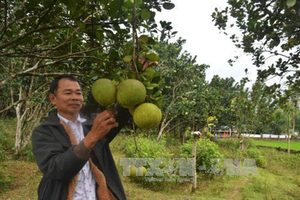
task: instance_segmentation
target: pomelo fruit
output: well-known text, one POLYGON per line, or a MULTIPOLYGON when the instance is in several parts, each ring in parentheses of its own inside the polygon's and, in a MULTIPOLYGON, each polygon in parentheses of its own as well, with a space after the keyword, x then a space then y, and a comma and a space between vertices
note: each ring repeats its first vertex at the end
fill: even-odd
POLYGON ((122 107, 126 108, 133 107, 144 102, 146 97, 146 89, 144 85, 139 81, 135 79, 126 79, 119 84, 117 88, 117 93, 116 95, 117 101, 122 107))
POLYGON ((113 105, 116 101, 116 88, 114 82, 110 80, 105 78, 101 78, 94 82, 91 89, 92 91, 92 95, 96 101, 98 103, 103 106, 108 107, 113 105))
POLYGON ((136 167, 131 165, 130 168, 130 175, 131 177, 135 177, 138 175, 136 174, 137 168, 136 167))
POLYGON ((144 166, 138 167, 131 165, 130 166, 130 177, 145 176, 147 172, 147 170, 144 166))
POLYGON ((134 111, 133 119, 135 124, 140 128, 145 129, 150 129, 156 127, 160 122, 162 118, 162 113, 160 109, 154 104, 150 103, 143 103, 137 107, 134 111))

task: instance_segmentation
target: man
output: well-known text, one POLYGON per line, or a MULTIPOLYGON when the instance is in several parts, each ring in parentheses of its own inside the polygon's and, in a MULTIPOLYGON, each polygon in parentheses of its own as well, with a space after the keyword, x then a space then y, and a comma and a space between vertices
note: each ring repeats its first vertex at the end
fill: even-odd
POLYGON ((97 199, 126 199, 125 193, 116 168, 109 146, 109 144, 131 117, 127 109, 117 106, 116 111, 112 110, 106 110, 97 115, 93 120, 86 120, 80 113, 83 102, 82 90, 77 80, 73 76, 64 75, 56 78, 51 84, 49 98, 51 102, 57 108, 50 112, 48 119, 35 129, 32 136, 33 151, 39 168, 43 174, 38 191, 38 199, 60 200, 61 199, 80 199, 84 200, 97 199))

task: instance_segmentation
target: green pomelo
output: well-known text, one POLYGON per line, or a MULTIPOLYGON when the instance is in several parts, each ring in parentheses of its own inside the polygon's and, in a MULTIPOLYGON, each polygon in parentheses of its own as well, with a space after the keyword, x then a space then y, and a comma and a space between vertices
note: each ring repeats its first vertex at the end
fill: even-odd
POLYGON ((111 106, 116 102, 116 88, 113 82, 111 80, 104 78, 96 80, 92 86, 92 94, 97 103, 98 103, 101 105, 106 107, 111 106))
POLYGON ((118 85, 117 89, 117 93, 116 98, 117 96, 117 101, 121 106, 125 108, 134 107, 139 104, 143 103, 146 97, 146 89, 144 85, 139 81, 135 79, 128 79, 123 81, 118 85))
POLYGON ((130 166, 130 176, 132 177, 136 177, 137 176, 136 171, 137 173, 137 168, 134 166, 130 166))
POLYGON ((136 167, 132 165, 128 166, 130 167, 130 177, 145 176, 147 172, 147 170, 144 166, 138 167, 136 167))
POLYGON ((156 127, 160 122, 162 118, 162 114, 160 109, 154 104, 150 103, 144 103, 140 105, 134 110, 134 112, 133 119, 135 124, 139 127, 143 129, 150 129, 156 127))
POLYGON ((146 172, 148 172, 146 168, 144 166, 142 167, 137 168, 138 172, 138 176, 141 170, 143 172, 141 173, 143 177, 144 176, 148 173, 146 172))

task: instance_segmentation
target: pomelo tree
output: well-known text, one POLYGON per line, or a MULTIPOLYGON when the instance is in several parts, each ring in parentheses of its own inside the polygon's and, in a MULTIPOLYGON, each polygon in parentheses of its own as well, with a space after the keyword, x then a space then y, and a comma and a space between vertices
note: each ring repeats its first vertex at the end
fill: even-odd
MULTIPOLYGON (((284 80, 289 87, 283 87, 287 91, 299 91, 300 81, 299 60, 300 47, 299 49, 300 39, 299 31, 300 27, 299 22, 300 6, 300 1, 294 0, 286 0, 282 1, 274 0, 258 1, 260 0, 249 1, 229 0, 225 8, 220 10, 216 8, 212 15, 215 26, 231 38, 233 42, 237 47, 242 49, 245 53, 251 55, 253 63, 258 68, 258 78, 263 81, 273 77, 279 77, 284 80), (236 32, 232 32, 232 27, 235 27, 240 31, 236 32)), ((282 92, 282 88, 280 83, 276 82, 267 88, 270 93, 278 97, 286 97, 282 92)), ((230 63, 236 61, 231 59, 230 63)))
MULTIPOLYGON (((1 72, 0 81, 1 100, 0 113, 5 113, 9 111, 20 112, 17 116, 18 123, 21 127, 17 129, 16 135, 20 138, 29 138, 31 131, 22 129, 27 122, 22 120, 30 118, 26 111, 29 101, 33 105, 43 105, 47 96, 47 86, 52 77, 66 72, 79 78, 85 91, 89 91, 93 81, 98 78, 105 77, 118 80, 123 77, 127 77, 133 73, 138 79, 143 70, 143 66, 138 59, 143 60, 157 61, 158 57, 151 47, 155 42, 152 36, 160 34, 162 39, 167 38, 172 35, 172 27, 170 22, 155 22, 155 13, 175 7, 170 0, 112 0, 96 1, 72 0, 68 1, 62 0, 54 1, 48 0, 38 1, 34 0, 22 1, 16 0, 14 1, 0 1, 0 68, 1 72), (122 59, 127 56, 131 56, 131 59, 122 59)), ((17 139, 15 148, 18 156, 24 148, 17 139)), ((43 116, 48 109, 33 117, 43 116)))
POLYGON ((196 120, 198 124, 204 123, 208 115, 207 111, 208 107, 207 102, 208 102, 207 95, 204 93, 208 92, 207 88, 207 84, 205 80, 205 71, 209 66, 204 64, 200 65, 196 63, 196 58, 185 51, 183 51, 183 46, 186 40, 180 39, 173 43, 164 42, 160 42, 157 48, 161 61, 159 67, 164 79, 163 96, 163 106, 162 104, 163 116, 162 121, 157 139, 158 142, 161 139, 162 135, 177 129, 178 128, 180 134, 183 134, 188 126, 193 127, 193 120, 196 120))

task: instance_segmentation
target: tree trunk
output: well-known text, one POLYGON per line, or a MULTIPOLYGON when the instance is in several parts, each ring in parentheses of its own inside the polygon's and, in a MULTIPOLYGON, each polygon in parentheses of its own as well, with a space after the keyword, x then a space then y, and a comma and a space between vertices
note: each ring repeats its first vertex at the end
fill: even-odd
POLYGON ((293 125, 292 131, 292 135, 296 134, 295 133, 296 125, 296 117, 298 106, 298 100, 293 101, 295 102, 294 105, 293 116, 293 120, 292 125, 293 123, 292 127, 293 125))
POLYGON ((21 111, 23 103, 23 101, 21 101, 20 100, 22 100, 22 96, 23 88, 24 87, 20 86, 19 90, 19 102, 15 107, 17 122, 16 126, 15 141, 15 154, 18 156, 21 148, 21 140, 22 128, 21 115, 21 111))
POLYGON ((170 118, 167 122, 167 118, 164 118, 161 125, 157 138, 157 144, 159 142, 162 136, 163 132, 165 129, 174 118, 170 118))
POLYGON ((47 97, 47 93, 48 91, 44 89, 46 85, 39 85, 37 89, 33 90, 33 87, 37 85, 36 79, 33 77, 29 85, 26 86, 29 88, 19 87, 19 103, 15 107, 17 122, 15 137, 15 154, 17 157, 21 155, 22 151, 25 149, 29 142, 32 134, 32 130, 36 127, 43 116, 50 110, 52 106, 48 102, 44 102, 47 97), (32 98, 40 98, 39 102, 32 101, 32 98))
POLYGON ((22 102, 20 102, 20 104, 19 102, 15 108, 17 121, 16 127, 15 140, 15 155, 17 155, 17 157, 20 153, 21 147, 21 139, 22 129, 21 114, 21 110, 22 102))
POLYGON ((187 132, 186 130, 183 134, 182 140, 182 144, 184 144, 187 136, 187 132))

